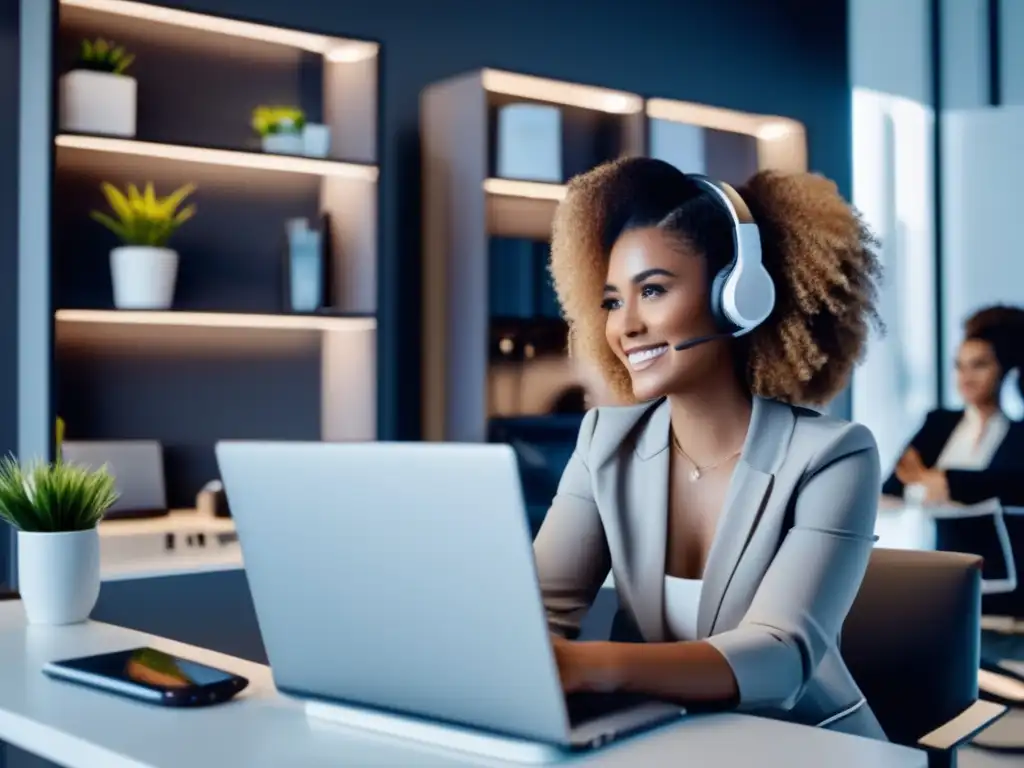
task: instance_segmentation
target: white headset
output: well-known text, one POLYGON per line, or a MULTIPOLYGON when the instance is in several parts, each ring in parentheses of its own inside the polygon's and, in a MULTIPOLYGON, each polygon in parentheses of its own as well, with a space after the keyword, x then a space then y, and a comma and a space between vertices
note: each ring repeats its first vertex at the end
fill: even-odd
POLYGON ((734 249, 731 261, 716 274, 711 285, 711 307, 714 319, 721 332, 737 337, 749 333, 768 319, 774 309, 776 296, 775 287, 771 277, 763 265, 761 242, 758 228, 740 194, 729 184, 700 175, 688 174, 689 178, 711 194, 728 213, 732 224, 734 249))

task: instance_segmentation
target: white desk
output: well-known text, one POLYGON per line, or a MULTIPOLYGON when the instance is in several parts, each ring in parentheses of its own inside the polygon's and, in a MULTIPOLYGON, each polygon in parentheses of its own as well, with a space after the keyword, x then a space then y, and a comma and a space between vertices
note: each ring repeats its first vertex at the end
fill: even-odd
MULTIPOLYGON (((361 768, 408 766, 444 767, 508 765, 324 724, 308 721, 298 704, 277 694, 267 667, 105 624, 92 623, 62 628, 27 627, 20 602, 0 604, 0 739, 38 756, 71 768, 232 768, 357 766, 361 768), (251 680, 250 688, 233 702, 207 709, 187 710, 161 709, 48 679, 40 671, 44 661, 132 647, 149 645, 244 675, 251 680)), ((696 717, 637 737, 568 763, 607 768, 713 765, 717 768, 758 766, 796 768, 927 768, 924 752, 861 738, 744 715, 724 714, 696 717)))

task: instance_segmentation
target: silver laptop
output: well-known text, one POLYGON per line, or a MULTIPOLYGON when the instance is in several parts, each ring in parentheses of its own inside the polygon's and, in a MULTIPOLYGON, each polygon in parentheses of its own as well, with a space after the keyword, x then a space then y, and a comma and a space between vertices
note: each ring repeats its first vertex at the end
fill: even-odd
POLYGON ((680 706, 614 697, 566 697, 561 687, 538 587, 530 535, 514 453, 508 446, 423 443, 271 443, 226 441, 215 447, 221 474, 236 524, 258 620, 277 689, 293 696, 426 719, 565 749, 591 747, 681 716, 680 706))

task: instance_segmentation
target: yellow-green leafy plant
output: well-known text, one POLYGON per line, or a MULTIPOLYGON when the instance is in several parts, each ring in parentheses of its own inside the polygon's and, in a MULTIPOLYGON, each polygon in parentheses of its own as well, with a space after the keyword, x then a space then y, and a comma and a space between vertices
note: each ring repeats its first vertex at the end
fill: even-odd
POLYGON ((83 39, 81 43, 76 68, 109 73, 123 75, 133 62, 135 58, 134 54, 129 54, 124 47, 100 38, 95 40, 83 39))
POLYGON ((118 498, 114 479, 105 465, 97 470, 64 462, 60 457, 53 463, 40 462, 24 468, 11 456, 0 461, 0 517, 20 531, 29 532, 57 533, 88 530, 95 527, 118 498))
POLYGON ((165 197, 158 197, 151 182, 141 191, 133 184, 128 184, 125 193, 108 182, 102 182, 101 189, 114 215, 99 211, 91 211, 92 218, 114 233, 125 245, 164 247, 179 227, 194 216, 196 209, 195 205, 181 206, 196 187, 192 184, 184 185, 165 197))
POLYGON ((261 137, 276 134, 298 134, 303 130, 305 123, 305 114, 300 108, 281 106, 259 106, 254 109, 252 116, 252 127, 261 137))

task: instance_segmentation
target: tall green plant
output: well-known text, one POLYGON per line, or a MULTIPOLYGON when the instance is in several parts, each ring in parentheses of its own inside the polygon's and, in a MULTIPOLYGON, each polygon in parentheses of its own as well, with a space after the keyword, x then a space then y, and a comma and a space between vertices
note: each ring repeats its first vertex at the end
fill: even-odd
POLYGON ((24 468, 11 456, 0 461, 0 517, 21 531, 54 533, 88 530, 95 527, 118 498, 114 479, 105 466, 96 471, 60 460, 51 464, 39 463, 24 468))
POLYGON ((186 184, 165 197, 158 198, 150 181, 142 192, 133 184, 128 184, 126 193, 122 193, 116 186, 104 181, 100 187, 114 215, 99 211, 91 211, 91 217, 111 231, 126 245, 165 246, 179 227, 194 216, 196 210, 195 205, 180 206, 195 189, 194 185, 186 184))
POLYGON ((81 43, 76 68, 122 75, 134 61, 135 56, 126 52, 124 47, 111 43, 101 38, 94 41, 85 39, 81 43))

